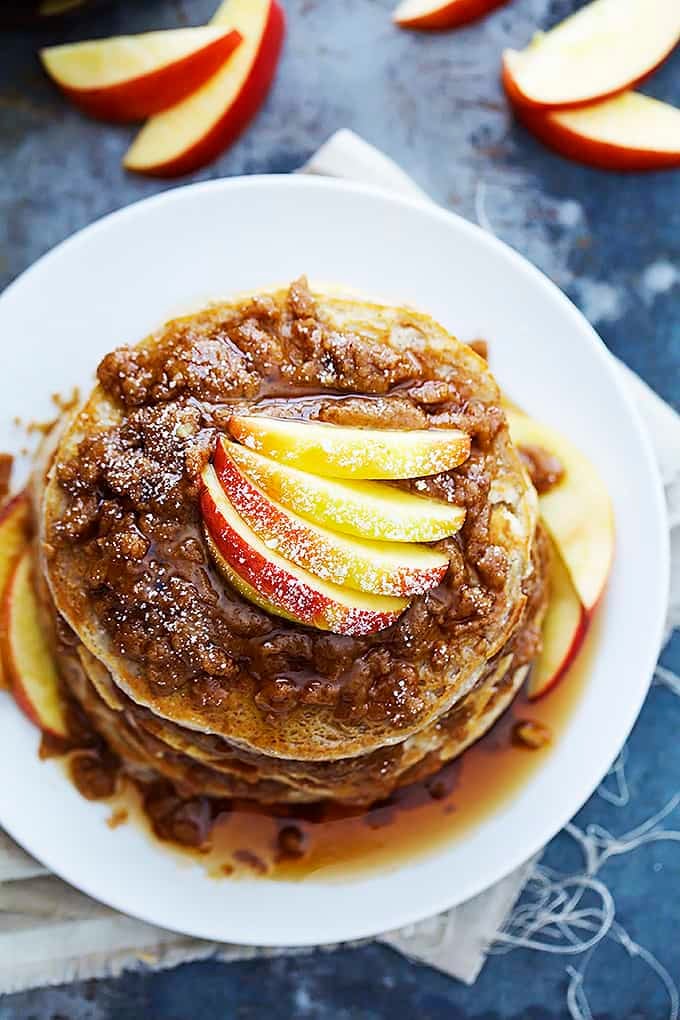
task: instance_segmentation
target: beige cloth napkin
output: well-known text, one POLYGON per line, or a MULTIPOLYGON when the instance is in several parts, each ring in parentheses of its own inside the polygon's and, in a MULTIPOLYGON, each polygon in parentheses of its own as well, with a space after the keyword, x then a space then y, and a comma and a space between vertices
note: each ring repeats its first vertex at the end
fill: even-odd
MULTIPOLYGON (((228 961, 262 955, 279 955, 286 950, 269 950, 200 941, 172 933, 124 916, 93 901, 48 873, 0 831, 0 994, 85 978, 113 976, 126 969, 142 966, 158 969, 209 957, 228 961)), ((499 883, 461 906, 402 930, 382 936, 379 941, 466 982, 473 983, 483 964, 487 949, 521 891, 535 862, 531 861, 499 883)), ((680 418, 637 377, 621 366, 653 439, 667 491, 674 556, 674 585, 668 629, 680 623, 680 418)), ((429 202, 424 192, 392 161, 350 131, 338 131, 315 155, 302 171, 359 180, 429 202)))

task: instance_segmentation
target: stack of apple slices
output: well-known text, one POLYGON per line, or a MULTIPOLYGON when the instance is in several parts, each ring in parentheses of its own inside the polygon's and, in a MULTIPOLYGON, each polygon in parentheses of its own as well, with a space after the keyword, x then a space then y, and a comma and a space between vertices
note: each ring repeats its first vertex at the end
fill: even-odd
POLYGON ((441 582, 449 566, 447 554, 423 544, 454 535, 464 522, 465 511, 456 506, 406 493, 381 481, 414 478, 452 469, 469 457, 470 437, 458 430, 374 430, 260 416, 233 416, 228 429, 238 442, 219 439, 213 463, 204 469, 201 504, 209 546, 222 573, 242 595, 276 615, 341 634, 371 634, 391 625, 406 608, 410 598, 432 589, 441 582))
POLYGON ((150 118, 122 161, 127 169, 156 176, 172 176, 191 172, 212 160, 240 134, 265 100, 276 70, 284 36, 284 14, 277 0, 224 0, 208 26, 161 31, 47 48, 41 51, 43 66, 69 99, 91 115, 111 121, 132 121, 150 118))
POLYGON ((668 56, 680 40, 680 4, 674 0, 594 0, 547 33, 539 33, 524 51, 506 50, 503 59, 503 82, 518 119, 537 137, 566 157, 598 167, 617 170, 641 170, 680 166, 680 109, 632 91, 631 87, 648 77, 668 56))
MULTIPOLYGON (((376 480, 418 477, 459 466, 470 452, 467 436, 455 430, 398 431, 362 429, 259 416, 234 416, 228 427, 236 442, 220 437, 213 462, 204 469, 201 503, 208 543, 218 568, 239 593, 271 613, 301 623, 346 634, 370 634, 392 624, 412 599, 441 583, 449 564, 444 553, 424 545, 455 534, 464 522, 465 510, 447 503, 406 493, 376 480)), ((555 686, 580 648, 605 586, 613 558, 614 532, 611 505, 605 486, 589 460, 557 432, 510 408, 506 411, 512 439, 518 447, 537 447, 557 456, 565 472, 560 482, 539 497, 541 516, 551 536, 554 553, 550 575, 551 596, 544 626, 543 650, 531 674, 529 693, 534 699, 555 686)))

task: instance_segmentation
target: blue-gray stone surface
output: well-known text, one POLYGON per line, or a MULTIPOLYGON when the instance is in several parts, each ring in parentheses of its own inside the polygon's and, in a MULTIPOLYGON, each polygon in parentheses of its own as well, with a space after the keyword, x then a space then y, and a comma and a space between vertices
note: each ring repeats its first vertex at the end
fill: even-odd
MULTIPOLYGON (((607 344, 676 407, 680 401, 680 172, 620 175, 578 167, 548 152, 511 121, 498 81, 499 56, 505 46, 522 46, 537 27, 547 27, 581 4, 578 0, 514 0, 485 21, 458 32, 424 36, 397 30, 389 21, 393 0, 283 0, 290 26, 277 86, 253 126, 227 154, 191 179, 260 172, 287 172, 299 166, 337 127, 351 127, 395 158, 438 202, 492 230, 538 265, 572 297, 600 332, 607 344)), ((377 946, 285 959, 226 965, 204 962, 161 974, 144 973, 7 997, 0 1005, 0 1020, 138 1020, 236 1020, 242 1018, 345 1020, 457 1018, 534 1020, 573 1016, 600 1018, 676 1018, 675 986, 680 984, 680 835, 680 810, 676 809, 661 823, 672 835, 647 842, 599 840, 609 855, 595 878, 610 890, 617 915, 609 936, 590 953, 549 953, 520 948, 492 957, 472 990, 377 946)), ((0 34, 0 286, 6 284, 58 241, 105 213, 174 184, 126 175, 119 164, 133 131, 89 121, 69 106, 41 73, 35 54, 39 45, 98 35, 200 23, 210 16, 218 0, 127 0, 59 28, 0 34)), ((575 818, 577 828, 554 839, 544 861, 561 873, 584 872, 577 834, 596 824, 619 837, 669 804, 680 789, 680 698, 670 684, 654 686, 627 747, 628 800, 616 772, 575 818)), ((650 93, 680 105, 680 57, 677 53, 644 88, 650 93)), ((680 672, 680 640, 665 652, 664 664, 680 672)), ((597 886, 582 905, 603 902, 597 886)))

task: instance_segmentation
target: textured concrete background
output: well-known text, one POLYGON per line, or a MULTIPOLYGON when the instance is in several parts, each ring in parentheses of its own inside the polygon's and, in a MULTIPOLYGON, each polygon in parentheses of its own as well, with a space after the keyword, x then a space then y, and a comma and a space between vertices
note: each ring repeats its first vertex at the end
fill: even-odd
MULTIPOLYGON (((397 31, 388 18, 394 0, 283 0, 290 20, 287 45, 274 92, 254 125, 232 150, 194 179, 255 172, 286 172, 298 167, 335 128, 350 126, 397 159, 436 200, 489 228, 528 257, 564 288, 598 329, 608 345, 677 407, 680 399, 680 172, 623 176, 576 167, 547 152, 511 121, 498 82, 499 54, 506 45, 523 45, 536 27, 547 27, 580 4, 575 0, 516 0, 482 23, 456 33, 426 36, 397 31)), ((146 974, 11 997, 0 1003, 0 1020, 95 1020, 148 1017, 157 1020, 216 1020, 253 1017, 292 1018, 547 1018, 586 1015, 576 992, 582 980, 566 969, 588 967, 583 982, 594 1017, 674 1017, 674 981, 680 982, 680 951, 678 947, 680 850, 671 837, 630 852, 617 851, 602 873, 616 901, 617 918, 642 954, 608 939, 589 957, 518 950, 492 958, 472 991, 378 947, 296 959, 225 966, 201 963, 161 975, 146 974)), ((68 107, 41 73, 34 56, 37 45, 95 35, 198 23, 210 16, 217 0, 128 0, 99 15, 42 34, 8 33, 0 36, 0 286, 6 284, 45 251, 83 225, 112 210, 173 185, 125 175, 119 163, 133 131, 90 122, 68 107)), ((627 773, 631 801, 619 794, 618 773, 576 818, 580 831, 595 822, 620 835, 664 806, 680 786, 680 700, 665 686, 653 689, 630 743, 627 773)), ((645 89, 680 104, 680 57, 677 53, 645 89)), ((567 873, 583 867, 574 839, 564 833, 550 845, 548 862, 567 873)), ((663 660, 680 668, 680 641, 663 660)))

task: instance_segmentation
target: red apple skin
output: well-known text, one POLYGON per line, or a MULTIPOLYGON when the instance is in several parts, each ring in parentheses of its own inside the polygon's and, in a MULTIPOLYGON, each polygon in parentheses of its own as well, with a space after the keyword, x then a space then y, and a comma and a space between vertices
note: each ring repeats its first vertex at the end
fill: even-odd
POLYGON ((190 173, 208 164, 235 141, 258 111, 267 96, 277 68, 285 33, 285 15, 276 0, 272 0, 267 21, 257 56, 236 100, 206 135, 178 157, 163 164, 135 171, 149 176, 164 177, 175 177, 190 173))
POLYGON ((581 648, 595 611, 595 605, 588 610, 581 600, 572 580, 568 569, 558 550, 557 543, 552 539, 552 555, 548 573, 549 589, 549 601, 546 614, 542 624, 543 647, 532 668, 527 688, 527 695, 531 701, 537 700, 553 689, 565 675, 581 648))
POLYGON ((581 617, 578 626, 573 635, 571 643, 559 667, 546 682, 541 685, 540 689, 536 689, 532 686, 530 677, 527 693, 529 700, 535 701, 543 697, 553 689, 565 675, 581 648, 586 637, 592 616, 582 607, 581 617))
POLYGON ((542 103, 525 94, 519 87, 509 68, 505 55, 503 58, 501 80, 506 94, 518 117, 521 110, 527 109, 532 111, 545 113, 550 110, 571 109, 577 109, 589 106, 596 102, 604 101, 631 89, 650 78, 665 61, 675 47, 674 42, 670 49, 650 68, 640 75, 625 82, 621 86, 604 93, 599 94, 577 102, 569 102, 550 104, 542 103))
MULTIPOLYGON (((291 583, 292 578, 262 556, 245 541, 229 524, 220 512, 209 491, 204 485, 200 497, 202 513, 211 538, 231 568, 266 599, 271 599, 275 592, 285 592, 289 601, 283 608, 301 623, 314 626, 323 626, 331 602, 326 596, 299 582, 294 587, 291 583)), ((357 635, 374 633, 391 625, 397 619, 395 614, 373 612, 366 610, 352 615, 349 611, 345 620, 335 632, 357 635)))
POLYGON ((631 172, 650 171, 680 167, 680 151, 675 153, 632 149, 584 137, 553 118, 550 113, 520 105, 513 105, 515 115, 528 131, 552 150, 572 161, 599 169, 620 172, 631 172))
POLYGON ((87 114, 97 119, 118 123, 142 120, 163 111, 180 102, 207 82, 220 68, 242 41, 239 31, 233 30, 224 36, 203 47, 199 50, 154 72, 108 87, 93 89, 74 89, 55 82, 66 97, 87 114))
POLYGON ((408 20, 398 20, 398 27, 425 31, 432 30, 439 30, 460 27, 483 17, 509 1, 507 0, 451 0, 451 2, 442 4, 439 8, 428 13, 408 20))

